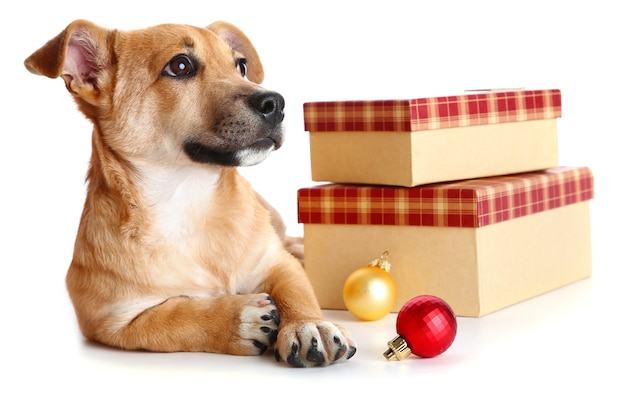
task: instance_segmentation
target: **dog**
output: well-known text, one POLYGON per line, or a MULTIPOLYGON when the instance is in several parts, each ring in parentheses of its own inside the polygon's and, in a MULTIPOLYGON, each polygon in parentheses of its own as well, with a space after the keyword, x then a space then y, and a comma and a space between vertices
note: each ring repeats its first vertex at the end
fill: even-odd
POLYGON ((61 77, 81 112, 93 123, 91 158, 86 178, 87 191, 66 283, 82 335, 89 340, 122 349, 162 352, 204 352, 238 355, 261 355, 273 348, 276 360, 295 367, 327 366, 353 357, 357 345, 343 326, 326 321, 302 265, 301 239, 286 237, 280 215, 262 198, 236 168, 260 163, 283 143, 284 97, 260 86, 265 74, 255 47, 238 27, 220 20, 204 28, 177 24, 158 25, 139 30, 106 29, 88 20, 76 20, 25 60, 25 67, 32 73, 52 78, 61 77))

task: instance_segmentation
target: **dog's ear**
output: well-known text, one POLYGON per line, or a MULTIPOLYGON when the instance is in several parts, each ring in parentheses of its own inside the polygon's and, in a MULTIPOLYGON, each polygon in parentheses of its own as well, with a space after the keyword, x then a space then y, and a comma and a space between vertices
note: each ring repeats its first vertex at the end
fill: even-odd
POLYGON ((242 31, 230 23, 222 21, 217 21, 206 27, 208 29, 214 32, 231 46, 235 51, 240 53, 246 58, 247 74, 247 78, 251 81, 260 84, 264 78, 264 72, 262 64, 258 55, 252 43, 242 31))
POLYGON ((85 20, 77 20, 68 25, 66 29, 35 52, 24 61, 25 67, 32 73, 53 78, 62 77, 65 82, 66 87, 74 96, 79 97, 91 104, 96 105, 101 91, 107 80, 106 73, 110 67, 112 56, 111 32, 85 20))

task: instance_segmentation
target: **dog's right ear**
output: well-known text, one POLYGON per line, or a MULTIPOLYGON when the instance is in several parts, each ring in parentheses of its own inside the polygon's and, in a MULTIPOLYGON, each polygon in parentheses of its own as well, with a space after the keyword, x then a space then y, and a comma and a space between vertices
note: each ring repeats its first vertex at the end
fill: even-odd
POLYGON ((24 65, 32 73, 53 78, 62 77, 68 90, 76 97, 80 97, 92 105, 97 105, 100 93, 109 80, 109 73, 112 57, 112 35, 110 31, 102 28, 89 21, 83 20, 78 20, 73 22, 57 36, 49 41, 25 60, 24 65))
POLYGON ((245 34, 241 30, 230 23, 223 21, 215 21, 206 28, 217 34, 222 39, 228 43, 235 51, 239 52, 245 56, 247 61, 248 75, 249 80, 258 84, 262 82, 264 78, 264 72, 262 64, 254 46, 245 34))

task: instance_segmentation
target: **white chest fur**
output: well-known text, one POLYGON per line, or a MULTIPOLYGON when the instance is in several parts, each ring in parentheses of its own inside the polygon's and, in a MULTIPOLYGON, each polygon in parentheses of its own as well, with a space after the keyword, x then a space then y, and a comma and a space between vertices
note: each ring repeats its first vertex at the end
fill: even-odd
POLYGON ((173 168, 152 168, 142 170, 142 179, 145 202, 151 215, 151 224, 154 232, 174 243, 180 238, 186 239, 200 229, 203 225, 210 210, 219 179, 220 171, 216 169, 204 166, 189 165, 173 168))
POLYGON ((268 264, 260 262, 277 252, 278 243, 270 243, 273 235, 267 234, 251 236, 251 232, 244 229, 252 227, 251 217, 239 209, 231 207, 227 209, 218 205, 225 202, 217 195, 220 191, 220 168, 191 164, 191 165, 165 169, 151 167, 142 171, 142 188, 149 219, 149 240, 153 253, 150 264, 153 269, 149 275, 154 286, 190 295, 209 295, 232 294, 251 291, 257 287, 268 264), (233 217, 233 211, 237 212, 237 217, 233 217))

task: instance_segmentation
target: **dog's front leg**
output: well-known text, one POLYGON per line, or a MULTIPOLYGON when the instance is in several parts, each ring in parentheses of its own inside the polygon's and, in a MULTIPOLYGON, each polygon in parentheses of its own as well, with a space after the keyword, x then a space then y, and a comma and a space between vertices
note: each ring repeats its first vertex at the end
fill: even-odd
POLYGON ((301 265, 294 259, 290 259, 290 263, 276 267, 271 271, 266 282, 266 290, 272 297, 276 303, 280 316, 280 322, 277 341, 275 347, 275 354, 277 361, 284 361, 292 366, 299 367, 324 366, 343 360, 351 358, 356 352, 356 344, 346 329, 339 325, 329 322, 324 319, 312 288, 301 265))
POLYGON ((268 294, 248 294, 216 297, 188 297, 184 296, 169 298, 164 302, 144 311, 110 338, 103 341, 127 349, 138 349, 163 352, 192 351, 220 353, 238 355, 261 355, 276 341, 279 319, 275 304, 268 294))

